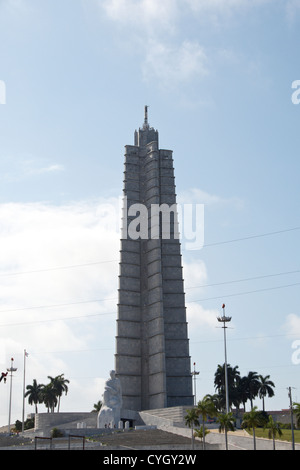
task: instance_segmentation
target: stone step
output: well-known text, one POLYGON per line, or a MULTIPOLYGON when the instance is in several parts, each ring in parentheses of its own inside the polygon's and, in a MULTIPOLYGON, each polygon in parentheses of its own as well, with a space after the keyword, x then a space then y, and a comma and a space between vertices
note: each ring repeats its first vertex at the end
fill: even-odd
POLYGON ((185 417, 188 409, 192 408, 190 407, 186 406, 178 406, 176 407, 165 408, 159 409, 144 410, 139 414, 142 418, 146 416, 152 416, 155 418, 159 418, 171 421, 172 422, 183 422, 185 421, 185 417))

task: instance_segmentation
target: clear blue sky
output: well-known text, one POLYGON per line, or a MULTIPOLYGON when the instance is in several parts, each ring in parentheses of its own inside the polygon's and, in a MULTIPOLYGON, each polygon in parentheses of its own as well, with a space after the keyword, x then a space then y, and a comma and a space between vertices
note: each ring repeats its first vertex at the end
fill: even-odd
MULTIPOLYGON (((197 398, 214 391, 213 378, 217 365, 224 363, 223 336, 216 319, 224 302, 232 320, 228 335, 228 361, 244 375, 251 370, 270 377, 276 384, 275 397, 266 401, 267 410, 289 407, 287 387, 292 386, 294 399, 300 401, 299 365, 292 345, 300 338, 299 284, 300 280, 299 247, 299 130, 300 106, 292 102, 292 82, 300 79, 299 60, 300 0, 128 0, 0 0, 0 85, 6 89, 5 103, 0 104, 0 367, 5 370, 12 356, 18 369, 14 378, 12 419, 22 419, 23 350, 27 349, 26 383, 47 383, 47 377, 63 373, 70 381, 68 396, 62 398, 61 411, 90 411, 101 397, 104 381, 114 364, 114 350, 119 247, 116 216, 123 183, 124 145, 133 143, 133 131, 143 124, 143 105, 149 105, 149 123, 160 132, 160 147, 174 150, 177 193, 181 201, 205 204, 205 248, 197 251, 183 250, 183 256, 191 359, 201 373, 197 381, 197 398)), ((1 382, 0 424, 7 423, 9 387, 1 382)), ((26 413, 34 410, 27 405, 26 413)))

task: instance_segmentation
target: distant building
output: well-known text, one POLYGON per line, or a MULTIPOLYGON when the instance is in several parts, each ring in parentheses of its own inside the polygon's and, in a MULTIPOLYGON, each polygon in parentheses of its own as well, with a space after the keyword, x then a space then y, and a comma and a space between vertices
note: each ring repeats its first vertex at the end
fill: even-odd
MULTIPOLYGON (((281 409, 283 410, 273 411, 267 411, 268 415, 270 415, 273 417, 274 421, 279 422, 283 424, 291 424, 291 414, 290 409, 281 409)), ((294 420, 294 426, 295 424, 295 418, 294 420)))

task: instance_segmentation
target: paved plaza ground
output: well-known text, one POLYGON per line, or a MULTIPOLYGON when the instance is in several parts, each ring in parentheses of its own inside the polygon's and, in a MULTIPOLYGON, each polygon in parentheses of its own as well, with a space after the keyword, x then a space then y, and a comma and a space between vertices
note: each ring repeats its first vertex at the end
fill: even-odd
MULTIPOLYGON (((114 450, 130 451, 135 450, 167 450, 174 451, 179 450, 192 451, 191 439, 187 437, 157 429, 150 429, 148 430, 134 430, 127 432, 115 432, 109 435, 98 436, 91 440, 89 439, 85 441, 85 450, 97 450, 101 451, 114 450)), ((0 433, 0 450, 35 450, 34 440, 18 436, 10 437, 0 433)), ((229 450, 253 450, 253 438, 243 431, 237 431, 228 435, 229 450)), ((207 435, 207 450, 224 450, 225 446, 224 434, 214 430, 207 435)), ((61 450, 68 450, 68 438, 60 438, 52 440, 52 449, 61 450)), ((257 438, 256 445, 257 450, 272 450, 272 440, 257 438)), ((71 449, 78 450, 82 450, 82 439, 71 438, 71 449)), ((291 450, 291 443, 276 441, 276 450, 291 450)), ((50 441, 38 440, 37 449, 40 450, 44 449, 46 450, 50 449, 50 441)), ((194 450, 198 451, 202 450, 202 443, 197 439, 194 444, 194 450)), ((296 445, 294 450, 300 450, 300 446, 296 445)))

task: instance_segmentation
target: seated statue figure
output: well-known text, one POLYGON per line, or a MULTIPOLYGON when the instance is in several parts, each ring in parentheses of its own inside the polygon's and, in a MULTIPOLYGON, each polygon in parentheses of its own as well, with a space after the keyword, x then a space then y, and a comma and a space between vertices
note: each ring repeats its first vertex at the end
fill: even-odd
POLYGON ((102 406, 99 412, 97 422, 97 427, 100 428, 110 427, 112 428, 116 427, 117 429, 120 420, 120 416, 122 404, 122 397, 121 384, 119 379, 115 376, 115 372, 113 369, 110 373, 110 378, 105 382, 105 386, 103 396, 103 401, 102 406))

